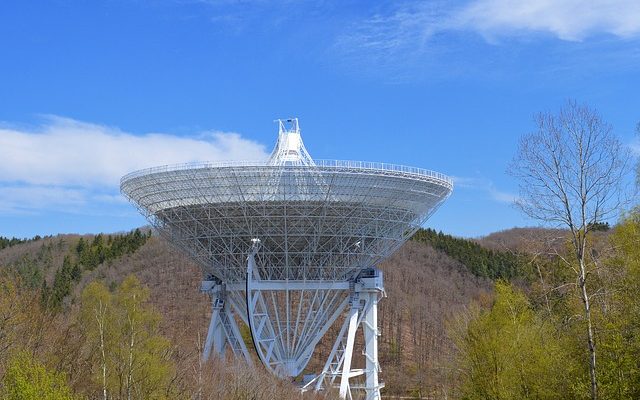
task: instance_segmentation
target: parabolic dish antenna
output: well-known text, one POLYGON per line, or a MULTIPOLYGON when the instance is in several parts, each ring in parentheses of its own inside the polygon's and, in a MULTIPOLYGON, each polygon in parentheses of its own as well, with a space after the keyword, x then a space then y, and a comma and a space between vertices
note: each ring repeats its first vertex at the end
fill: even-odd
POLYGON ((212 296, 213 311, 203 355, 206 360, 213 351, 222 355, 227 347, 237 356, 253 364, 252 350, 267 369, 280 376, 296 377, 303 373, 319 341, 332 325, 341 321, 340 330, 321 372, 304 383, 303 389, 339 388, 340 396, 351 398, 353 390, 364 390, 368 399, 380 399, 378 352, 377 304, 384 292, 382 274, 375 266, 389 256, 414 234, 452 192, 453 184, 450 177, 424 169, 381 163, 355 161, 313 160, 303 145, 297 119, 279 120, 278 140, 270 157, 263 161, 200 163, 158 167, 130 173, 121 179, 121 191, 163 236, 185 252, 203 268, 205 276, 201 289, 212 296), (365 366, 355 370, 351 364, 356 332, 359 326, 363 327, 365 366), (238 323, 247 324, 253 343, 244 343, 238 323))

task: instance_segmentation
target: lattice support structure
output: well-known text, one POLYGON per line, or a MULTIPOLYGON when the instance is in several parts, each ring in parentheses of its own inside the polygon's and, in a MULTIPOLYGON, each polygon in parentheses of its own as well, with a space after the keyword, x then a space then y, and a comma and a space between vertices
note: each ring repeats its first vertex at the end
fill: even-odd
POLYGON ((379 380, 380 367, 378 357, 378 341, 379 333, 377 321, 377 304, 384 294, 383 277, 382 272, 374 268, 370 268, 363 271, 356 281, 351 282, 349 311, 344 320, 334 344, 321 373, 303 386, 303 390, 320 390, 330 387, 338 389, 341 398, 352 399, 354 390, 364 390, 366 400, 380 400, 380 391, 384 386, 379 380), (362 350, 365 360, 364 369, 352 369, 352 363, 356 334, 359 328, 362 328, 364 339, 364 346, 362 350), (364 381, 360 383, 354 383, 354 378, 364 377, 364 381))
POLYGON ((224 355, 227 343, 230 346, 235 356, 244 359, 248 364, 252 365, 253 363, 243 339, 235 317, 234 306, 227 302, 227 292, 224 284, 221 284, 215 281, 202 281, 201 291, 208 293, 211 297, 212 301, 212 314, 202 356, 203 360, 206 361, 210 358, 212 351, 220 356, 224 355))
POLYGON ((377 340, 377 302, 383 292, 381 273, 374 268, 407 241, 444 202, 453 190, 453 181, 443 174, 418 168, 373 162, 312 159, 303 143, 297 118, 278 120, 278 141, 267 160, 190 164, 156 167, 130 173, 121 179, 121 191, 165 238, 188 255, 201 266, 206 277, 202 289, 212 297, 212 316, 203 353, 205 359, 213 353, 221 354, 230 346, 236 356, 253 362, 237 324, 244 323, 249 329, 258 360, 269 370, 282 377, 296 377, 304 372, 319 341, 335 321, 342 321, 341 331, 323 371, 309 388, 336 387, 345 398, 357 389, 365 390, 369 399, 379 399, 377 340), (361 329, 364 335, 365 366, 359 370, 351 367, 356 331, 361 329))

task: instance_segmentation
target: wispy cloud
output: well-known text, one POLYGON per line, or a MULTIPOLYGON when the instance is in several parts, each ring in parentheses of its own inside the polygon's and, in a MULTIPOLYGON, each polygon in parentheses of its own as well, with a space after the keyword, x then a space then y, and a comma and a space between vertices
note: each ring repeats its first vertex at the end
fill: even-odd
POLYGON ((517 201, 519 197, 515 194, 498 190, 497 189, 492 187, 488 189, 490 196, 496 201, 501 202, 499 203, 513 204, 517 201))
POLYGON ((433 51, 435 44, 431 37, 444 30, 443 21, 448 18, 448 10, 439 2, 406 2, 390 10, 381 10, 373 15, 362 20, 358 20, 348 25, 345 31, 337 36, 333 50, 349 59, 360 59, 365 56, 367 65, 373 63, 378 70, 397 69, 398 63, 406 64, 416 58, 421 58, 429 52, 433 51))
POLYGON ((518 199, 517 195, 509 192, 497 189, 494 183, 489 179, 477 177, 453 177, 456 188, 484 192, 488 197, 497 202, 507 204, 513 204, 518 199))
POLYGON ((623 38, 629 38, 640 34, 640 3, 636 0, 538 0, 534 1, 518 0, 476 0, 453 12, 445 26, 454 29, 463 29, 475 31, 487 37, 504 36, 534 32, 548 33, 562 40, 573 41, 580 41, 592 35, 609 34, 623 38))
POLYGON ((630 38, 640 35, 640 2, 633 0, 473 0, 455 8, 450 2, 418 0, 401 3, 398 7, 386 12, 379 12, 362 21, 357 22, 342 40, 352 39, 366 48, 385 50, 396 50, 411 44, 412 47, 424 47, 427 41, 437 34, 448 31, 470 31, 478 33, 489 39, 497 37, 520 35, 527 33, 548 33, 562 40, 579 41, 596 34, 609 34, 622 38, 630 38))
POLYGON ((252 159, 264 159, 267 155, 263 145, 244 138, 237 133, 213 131, 200 133, 197 137, 182 137, 168 134, 154 133, 139 135, 128 133, 116 128, 53 116, 48 116, 42 125, 32 129, 0 127, 0 212, 22 212, 54 209, 59 211, 86 212, 100 208, 111 208, 124 204, 118 193, 119 180, 122 175, 137 169, 159 165, 197 161, 206 161, 252 159))
MULTIPOLYGON (((604 43, 611 47, 612 52, 618 52, 618 45, 609 39, 625 42, 640 37, 640 0, 472 0, 457 4, 441 1, 409 0, 384 9, 379 9, 373 14, 351 24, 337 37, 334 49, 348 62, 358 62, 373 65, 383 74, 390 70, 397 72, 408 66, 414 66, 422 70, 431 65, 446 64, 447 74, 471 68, 471 65, 459 66, 454 62, 460 53, 471 52, 477 63, 487 58, 486 52, 479 51, 473 37, 487 45, 497 47, 504 41, 512 43, 514 38, 524 45, 535 43, 536 39, 556 39, 557 43, 579 43, 573 53, 583 51, 586 43, 592 39, 600 54, 604 43)), ((629 57, 637 58, 636 51, 626 51, 629 57)), ((515 55, 510 52, 503 57, 510 60, 515 55)), ((463 57, 464 64, 470 64, 467 57, 463 57)))

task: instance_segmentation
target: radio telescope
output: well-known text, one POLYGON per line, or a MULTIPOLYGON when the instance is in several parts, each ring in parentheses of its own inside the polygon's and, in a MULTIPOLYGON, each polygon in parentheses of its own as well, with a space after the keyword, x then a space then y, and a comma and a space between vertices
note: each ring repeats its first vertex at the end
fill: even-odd
POLYGON ((203 268, 204 274, 201 290, 211 295, 213 309, 202 358, 208 359, 212 351, 222 355, 227 348, 250 364, 254 362, 253 351, 268 370, 282 377, 297 377, 304 372, 319 341, 335 322, 340 328, 322 370, 304 382, 303 390, 337 387, 342 398, 352 398, 353 391, 364 390, 367 399, 379 399, 383 384, 379 382, 377 304, 384 294, 383 275, 375 266, 393 253, 427 220, 452 192, 453 184, 449 177, 432 171, 383 163, 353 161, 313 160, 303 144, 297 119, 277 120, 279 127, 278 140, 270 157, 263 161, 200 163, 157 167, 130 173, 121 179, 121 191, 165 238, 184 251, 203 268), (352 362, 356 333, 359 327, 364 331, 364 368, 352 368, 352 362), (252 341, 248 347, 240 333, 241 322, 248 327, 252 341))

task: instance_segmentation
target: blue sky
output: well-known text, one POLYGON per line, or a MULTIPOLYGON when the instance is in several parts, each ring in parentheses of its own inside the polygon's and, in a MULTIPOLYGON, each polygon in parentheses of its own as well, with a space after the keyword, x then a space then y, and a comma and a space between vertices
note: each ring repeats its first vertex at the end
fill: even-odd
POLYGON ((187 0, 31 1, 1 2, 0 8, 0 235, 17 237, 72 232, 109 232, 127 230, 145 223, 141 215, 118 194, 118 179, 127 171, 148 166, 189 161, 257 158, 270 151, 277 134, 273 118, 299 116, 307 149, 313 157, 391 162, 437 170, 455 178, 454 194, 426 225, 460 236, 478 236, 515 226, 532 225, 509 204, 517 195, 517 184, 504 172, 514 154, 519 136, 533 130, 533 113, 557 110, 569 97, 597 108, 625 143, 636 150, 635 125, 640 119, 640 2, 633 0, 540 0, 536 1, 496 0, 360 2, 352 1, 191 1, 187 0))

